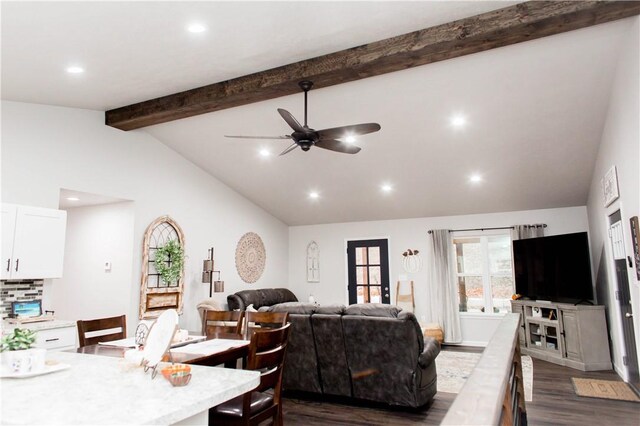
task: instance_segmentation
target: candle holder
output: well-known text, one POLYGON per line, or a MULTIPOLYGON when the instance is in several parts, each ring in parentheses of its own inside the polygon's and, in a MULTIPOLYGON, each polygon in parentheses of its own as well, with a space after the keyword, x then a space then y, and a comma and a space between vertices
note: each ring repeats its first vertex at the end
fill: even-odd
POLYGON ((212 297, 212 293, 215 291, 216 293, 220 292, 224 292, 224 281, 221 280, 221 272, 214 269, 214 249, 213 247, 208 250, 208 259, 203 260, 203 264, 202 283, 208 283, 210 287, 210 297, 212 297), (214 281, 213 276, 214 272, 218 274, 218 279, 214 281))

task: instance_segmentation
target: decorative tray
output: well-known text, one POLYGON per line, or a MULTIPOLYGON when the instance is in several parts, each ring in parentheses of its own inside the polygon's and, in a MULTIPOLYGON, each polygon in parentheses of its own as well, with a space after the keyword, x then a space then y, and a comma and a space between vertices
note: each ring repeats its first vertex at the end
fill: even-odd
POLYGON ((8 367, 4 366, 0 370, 0 378, 28 378, 47 374, 55 372, 64 370, 70 368, 70 364, 59 363, 51 365, 47 365, 42 369, 37 371, 33 371, 24 373, 15 372, 11 371, 8 367))

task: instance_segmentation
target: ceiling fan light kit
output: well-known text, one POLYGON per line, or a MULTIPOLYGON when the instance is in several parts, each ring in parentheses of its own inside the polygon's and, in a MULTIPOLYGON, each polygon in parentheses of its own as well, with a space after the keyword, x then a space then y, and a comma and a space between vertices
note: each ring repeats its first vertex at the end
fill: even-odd
POLYGON ((332 151, 351 154, 355 154, 359 152, 361 148, 348 141, 342 141, 343 138, 347 139, 362 135, 379 131, 382 127, 377 123, 367 123, 344 126, 320 130, 316 130, 308 126, 307 121, 307 112, 308 92, 313 86, 313 82, 309 80, 303 80, 298 83, 299 87, 304 91, 304 125, 301 125, 297 120, 289 111, 279 108, 278 112, 288 125, 292 128, 293 132, 289 135, 269 137, 270 136, 225 136, 232 138, 257 139, 290 139, 294 142, 282 152, 281 151, 280 156, 284 155, 299 147, 303 151, 309 151, 312 146, 314 146, 332 151))

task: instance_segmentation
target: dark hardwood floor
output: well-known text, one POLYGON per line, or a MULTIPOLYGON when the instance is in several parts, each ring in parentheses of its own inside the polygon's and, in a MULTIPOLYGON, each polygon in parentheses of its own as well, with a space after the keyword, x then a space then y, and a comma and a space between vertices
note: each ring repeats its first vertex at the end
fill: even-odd
MULTIPOLYGON (((586 372, 556 365, 533 358, 534 372, 533 401, 527 403, 528 421, 530 425, 626 425, 640 426, 640 403, 580 397, 574 393, 571 378, 576 377, 610 380, 621 380, 614 371, 586 372)), ((438 393, 430 407, 423 411, 409 411, 370 406, 357 406, 332 402, 323 402, 318 400, 287 397, 284 401, 284 425, 439 425, 457 394, 445 393, 438 393)), ((476 348, 444 348, 446 350, 478 352, 476 348)))

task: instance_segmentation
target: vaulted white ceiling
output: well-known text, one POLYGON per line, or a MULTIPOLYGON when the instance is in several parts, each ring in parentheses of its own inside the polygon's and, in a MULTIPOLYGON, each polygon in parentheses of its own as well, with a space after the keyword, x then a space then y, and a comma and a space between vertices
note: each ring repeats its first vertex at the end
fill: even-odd
MULTIPOLYGON (((357 140, 363 150, 355 156, 314 149, 278 157, 288 142, 224 139, 225 134, 273 135, 291 133, 275 108, 286 108, 302 121, 302 95, 294 95, 136 130, 148 133, 290 225, 476 213, 585 205, 620 46, 630 23, 624 20, 310 92, 309 99, 309 125, 317 129, 363 122, 379 122, 383 130, 357 140), (452 114, 464 114, 469 124, 457 130, 448 123, 452 114), (471 184, 467 179, 476 172, 484 178, 480 184, 471 184), (276 155, 263 159, 257 151, 267 148, 276 155), (379 191, 382 182, 394 186, 390 194, 379 191), (318 201, 306 197, 311 189, 320 193, 318 201)), ((2 3, 2 99, 104 110, 239 76, 511 5, 506 2, 275 2, 53 3, 2 3), (82 76, 68 76, 63 69, 74 62, 87 68, 82 76), (189 34, 184 26, 197 21, 209 27, 206 33, 189 34)))

